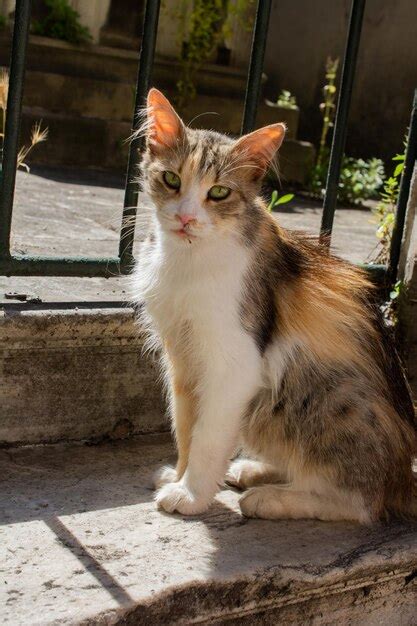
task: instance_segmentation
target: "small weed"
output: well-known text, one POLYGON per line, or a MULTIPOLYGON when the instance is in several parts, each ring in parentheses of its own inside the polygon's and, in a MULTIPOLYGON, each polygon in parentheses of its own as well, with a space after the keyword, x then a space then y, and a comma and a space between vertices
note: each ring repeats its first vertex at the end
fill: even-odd
MULTIPOLYGON (((21 147, 18 153, 17 164, 17 169, 21 167, 29 171, 29 168, 25 161, 28 155, 36 145, 47 140, 48 132, 48 128, 42 129, 41 126, 41 122, 36 122, 33 126, 31 132, 31 136, 29 145, 25 145, 21 147)), ((9 76, 7 71, 3 69, 0 73, 0 109, 1 121, 0 144, 0 148, 1 156, 3 153, 3 145, 4 141, 7 111, 7 103, 9 84, 9 76)))
POLYGON ((294 194, 291 193, 280 196, 278 195, 278 191, 274 190, 272 193, 270 202, 267 208, 270 213, 277 206, 285 204, 289 202, 294 198, 294 194))
POLYGON ((292 95, 290 91, 286 90, 282 90, 277 100, 277 105, 283 108, 288 109, 296 109, 298 108, 296 100, 296 97, 292 95))
MULTIPOLYGON (((344 155, 340 175, 338 198, 342 204, 359 205, 365 201, 376 197, 378 191, 383 183, 385 174, 382 160, 376 158, 366 159, 358 159, 344 155)), ((334 60, 329 57, 326 63, 326 82, 323 88, 324 101, 320 105, 323 121, 317 158, 310 177, 309 190, 314 197, 322 198, 325 190, 330 155, 330 151, 327 145, 329 133, 333 127, 336 110, 336 98, 337 92, 336 81, 339 64, 339 59, 334 60)))
POLYGON ((398 197, 400 179, 404 167, 405 157, 405 147, 404 152, 395 156, 392 160, 397 163, 391 176, 387 178, 384 184, 380 200, 373 211, 375 217, 377 222, 377 228, 376 235, 379 240, 376 262, 384 264, 388 262, 390 248, 393 228, 395 221, 395 214, 398 197))

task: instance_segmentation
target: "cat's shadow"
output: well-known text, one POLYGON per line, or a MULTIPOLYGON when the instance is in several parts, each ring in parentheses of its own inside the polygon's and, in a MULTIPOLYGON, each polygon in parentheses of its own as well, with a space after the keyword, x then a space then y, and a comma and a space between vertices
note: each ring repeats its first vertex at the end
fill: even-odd
POLYGON ((323 575, 331 570, 350 566, 372 552, 383 560, 395 551, 396 538, 400 540, 410 536, 415 537, 416 525, 401 521, 392 521, 388 523, 377 523, 371 526, 363 526, 348 522, 326 522, 318 520, 273 520, 251 519, 244 517, 238 507, 239 493, 226 488, 220 494, 207 513, 199 517, 182 518, 185 524, 194 522, 198 519, 205 527, 211 548, 208 560, 210 576, 214 578, 235 577, 243 578, 260 571, 282 571, 287 570, 309 576, 323 575))

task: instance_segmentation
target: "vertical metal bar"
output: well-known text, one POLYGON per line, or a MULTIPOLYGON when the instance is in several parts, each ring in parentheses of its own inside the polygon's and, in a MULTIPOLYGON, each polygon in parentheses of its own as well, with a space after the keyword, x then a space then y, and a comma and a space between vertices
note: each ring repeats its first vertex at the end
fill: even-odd
POLYGON ((329 246, 337 200, 340 173, 345 144, 347 124, 353 83, 360 40, 363 17, 365 5, 365 0, 353 0, 352 5, 347 39, 343 64, 338 102, 327 178, 320 234, 321 241, 329 246))
POLYGON ((245 97, 244 112, 241 130, 242 135, 252 131, 255 125, 261 83, 263 66, 271 7, 271 0, 258 0, 257 10, 253 34, 250 63, 245 97))
POLYGON ((16 4, 9 76, 9 85, 4 142, 3 146, 2 165, 0 188, 0 255, 4 258, 10 256, 10 237, 17 163, 20 126, 27 46, 30 22, 31 0, 17 0, 16 4))
MULTIPOLYGON (((143 144, 143 138, 134 138, 130 145, 127 170, 123 213, 119 247, 121 270, 126 272, 130 267, 133 260, 133 249, 135 222, 140 186, 136 179, 140 160, 140 150, 143 144)), ((137 130, 140 125, 139 109, 144 105, 149 86, 155 50, 160 4, 160 0, 147 0, 145 9, 136 88, 133 124, 133 131, 137 130)))
POLYGON ((389 265, 389 277, 393 283, 396 279, 399 260, 407 206, 411 180, 415 163, 417 158, 417 89, 415 89, 408 135, 404 166, 401 178, 395 218, 391 241, 389 265))

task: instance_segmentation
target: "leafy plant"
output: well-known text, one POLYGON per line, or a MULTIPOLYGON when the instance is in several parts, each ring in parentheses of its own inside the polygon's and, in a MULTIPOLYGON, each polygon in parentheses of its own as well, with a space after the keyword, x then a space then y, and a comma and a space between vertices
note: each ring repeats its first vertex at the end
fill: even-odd
MULTIPOLYGON (((248 7, 254 4, 254 0, 192 0, 183 0, 177 16, 184 25, 183 14, 188 11, 187 30, 187 37, 184 28, 180 29, 179 33, 182 45, 180 58, 181 66, 181 74, 177 84, 178 94, 177 103, 180 108, 184 107, 189 99, 194 98, 196 93, 195 84, 196 73, 204 63, 208 61, 216 48, 231 32, 232 18, 242 21, 247 14, 248 7)), ((247 19, 244 27, 248 27, 247 19)))
POLYGON ((290 109, 297 109, 296 97, 292 95, 290 91, 286 90, 282 90, 278 97, 277 101, 277 105, 283 108, 290 109))
MULTIPOLYGON (((342 161, 339 184, 338 198, 342 204, 358 205, 369 199, 375 198, 384 180, 384 166, 382 160, 375 158, 367 159, 357 159, 344 155, 342 161)), ((336 109, 336 100, 337 90, 336 83, 339 59, 332 60, 329 56, 326 62, 326 82, 323 88, 324 101, 320 104, 323 120, 317 159, 310 176, 309 190, 314 196, 323 197, 325 189, 330 155, 330 151, 327 144, 330 130, 333 128, 336 109)))
POLYGON ((32 21, 32 32, 38 35, 66 41, 75 44, 80 44, 89 42, 92 38, 89 29, 80 23, 80 15, 68 4, 68 0, 42 0, 48 11, 44 19, 32 21))
POLYGON ((277 190, 274 190, 271 195, 271 199, 269 204, 267 208, 268 208, 269 213, 270 212, 276 207, 280 205, 285 204, 289 202, 294 198, 294 194, 291 193, 283 195, 284 196, 279 196, 277 190))
MULTIPOLYGON (((29 171, 29 166, 24 162, 28 155, 36 145, 47 140, 48 132, 48 128, 42 129, 41 126, 41 122, 36 122, 31 129, 31 136, 29 145, 25 145, 21 147, 18 153, 17 164, 17 168, 22 167, 29 171)), ((1 123, 0 146, 1 156, 3 153, 3 149, 7 111, 7 103, 9 84, 9 76, 7 71, 3 69, 0 73, 0 101, 1 123)))
POLYGON ((404 284, 402 280, 398 280, 394 285, 389 295, 391 301, 398 299, 402 292, 404 287, 404 284))
POLYGON ((317 161, 317 165, 319 165, 325 160, 325 156, 328 161, 327 143, 327 138, 329 131, 333 126, 336 108, 336 103, 335 105, 337 91, 336 84, 337 73, 339 64, 339 59, 332 60, 329 56, 326 62, 326 72, 325 74, 326 82, 323 88, 323 92, 324 100, 319 107, 323 117, 323 123, 319 146, 317 161))
POLYGON ((378 224, 376 234, 379 240, 379 249, 376 262, 387 264, 388 260, 393 228, 395 220, 395 214, 398 197, 400 178, 404 167, 405 157, 405 147, 404 152, 395 156, 392 160, 397 163, 391 176, 387 178, 384 184, 380 200, 373 211, 378 224))

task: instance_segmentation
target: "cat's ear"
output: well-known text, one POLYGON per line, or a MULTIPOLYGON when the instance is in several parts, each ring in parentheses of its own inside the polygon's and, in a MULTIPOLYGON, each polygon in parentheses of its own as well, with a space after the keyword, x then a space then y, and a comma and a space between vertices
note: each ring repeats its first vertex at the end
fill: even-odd
POLYGON ((278 123, 263 127, 251 133, 246 135, 239 139, 233 148, 233 152, 241 157, 241 159, 253 164, 258 171, 260 177, 265 171, 272 160, 276 152, 280 147, 285 136, 286 126, 282 123, 278 123))
POLYGON ((166 97, 157 89, 153 88, 148 92, 147 103, 148 127, 148 145, 151 152, 158 153, 168 148, 172 148, 183 138, 185 130, 181 120, 166 97))

